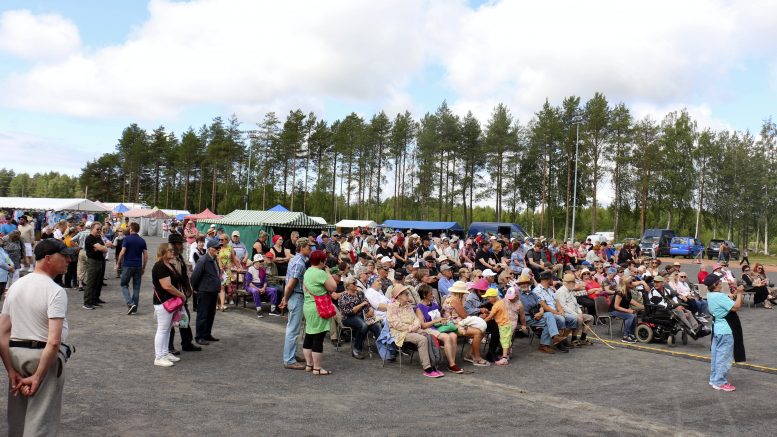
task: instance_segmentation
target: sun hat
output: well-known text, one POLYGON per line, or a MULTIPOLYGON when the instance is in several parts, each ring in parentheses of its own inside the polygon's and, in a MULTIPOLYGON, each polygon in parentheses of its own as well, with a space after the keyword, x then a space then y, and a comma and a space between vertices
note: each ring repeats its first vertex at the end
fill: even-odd
POLYGON ((498 290, 494 288, 489 288, 484 294, 483 296, 484 298, 493 297, 498 297, 498 290))
POLYGON ((481 291, 486 291, 489 287, 489 283, 485 278, 481 278, 473 284, 470 288, 473 289, 481 291))
POLYGON ((663 283, 664 282, 664 278, 660 275, 658 275, 653 278, 653 282, 659 282, 663 283))
POLYGON ((722 267, 721 264, 717 263, 714 263, 712 267, 712 271, 714 271, 720 269, 722 267))
POLYGON ((451 293, 459 293, 464 294, 468 293, 467 287, 465 282, 461 281, 456 281, 451 287, 447 290, 451 293))
POLYGON ((573 274, 569 273, 568 273, 563 276, 563 282, 575 282, 575 277, 573 274))
POLYGON ((531 280, 529 276, 525 274, 523 274, 517 279, 517 283, 520 284, 531 283, 531 280))
POLYGON ((395 300, 402 292, 404 292, 408 290, 408 288, 406 285, 402 284, 398 284, 393 287, 392 292, 392 296, 395 300))
POLYGON ((513 300, 516 296, 517 293, 516 292, 514 287, 509 287, 505 295, 505 299, 508 300, 513 300))

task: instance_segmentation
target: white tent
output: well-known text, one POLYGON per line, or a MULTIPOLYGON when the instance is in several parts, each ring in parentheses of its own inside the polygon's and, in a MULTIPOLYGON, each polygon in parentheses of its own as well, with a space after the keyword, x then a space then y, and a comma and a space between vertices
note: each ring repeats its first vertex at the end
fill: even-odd
POLYGON ((326 225, 327 223, 325 219, 321 217, 311 216, 309 216, 310 218, 311 219, 319 223, 319 224, 326 225))
POLYGON ((363 228, 367 227, 372 228, 379 226, 376 222, 368 220, 342 220, 335 224, 335 228, 354 228, 359 227, 363 228))
POLYGON ((86 199, 72 198, 38 198, 16 197, 0 197, 0 208, 9 209, 31 211, 73 211, 99 213, 104 213, 111 210, 108 208, 86 199))

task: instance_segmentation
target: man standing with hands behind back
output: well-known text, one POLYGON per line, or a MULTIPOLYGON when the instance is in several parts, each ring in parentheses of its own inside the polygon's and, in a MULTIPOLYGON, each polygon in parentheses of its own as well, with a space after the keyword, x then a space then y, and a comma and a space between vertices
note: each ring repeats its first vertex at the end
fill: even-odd
POLYGON ((84 246, 87 260, 85 276, 84 299, 83 309, 93 310, 100 306, 99 297, 102 286, 102 267, 104 260, 104 255, 109 250, 103 243, 101 236, 102 225, 98 221, 91 224, 89 236, 88 234, 84 241, 84 246))
POLYGON ((211 239, 207 244, 207 252, 206 256, 201 256, 194 267, 190 282, 193 289, 196 293, 198 301, 198 309, 197 313, 195 342, 200 345, 207 345, 212 341, 218 341, 219 339, 213 337, 211 332, 215 316, 216 306, 216 301, 221 288, 221 283, 218 264, 216 258, 222 245, 218 239, 211 239))
POLYGON ((8 433, 12 436, 32 435, 37 436, 57 436, 59 431, 65 364, 67 357, 60 348, 68 338, 68 324, 66 319, 67 297, 65 290, 53 281, 54 277, 65 273, 75 249, 69 248, 61 241, 47 238, 36 245, 34 255, 37 262, 34 272, 25 276, 13 284, 9 290, 0 314, 0 355, 8 373, 10 390, 8 396, 8 433))

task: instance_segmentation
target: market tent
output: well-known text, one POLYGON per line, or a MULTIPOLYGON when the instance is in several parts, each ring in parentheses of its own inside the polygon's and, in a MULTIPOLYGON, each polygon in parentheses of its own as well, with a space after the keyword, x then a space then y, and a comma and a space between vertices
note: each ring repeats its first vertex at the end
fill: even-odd
POLYGON ((123 213, 130 210, 130 208, 129 208, 122 203, 120 203, 113 208, 112 207, 112 211, 116 213, 123 213))
POLYGON ((439 222, 417 221, 391 220, 387 220, 380 226, 402 230, 409 229, 427 231, 439 231, 462 232, 465 230, 456 222, 439 222))
POLYGON ((194 220, 207 219, 219 219, 223 217, 214 213, 208 208, 197 214, 191 214, 184 217, 186 219, 194 220))
POLYGON ((257 238, 261 230, 265 231, 271 236, 282 231, 286 234, 292 230, 309 229, 323 229, 327 225, 322 225, 301 212, 281 212, 246 210, 236 210, 219 219, 199 219, 196 224, 198 231, 205 234, 212 223, 218 228, 222 228, 229 234, 236 230, 240 232, 242 240, 249 248, 257 238))
POLYGON ((17 197, 0 197, 0 209, 22 210, 29 211, 73 211, 99 213, 107 213, 110 209, 87 199, 71 198, 39 198, 17 197))
POLYGON ((273 212, 289 212, 289 210, 283 206, 279 204, 278 204, 273 207, 269 209, 268 210, 268 211, 273 212))
POLYGON ((173 217, 177 219, 177 220, 181 220, 186 216, 191 214, 190 211, 186 210, 161 209, 164 213, 171 217, 173 217))
POLYGON ((376 222, 368 220, 341 220, 335 224, 335 228, 358 228, 356 227, 365 228, 373 228, 379 226, 376 222))
POLYGON ((132 209, 123 214, 125 217, 129 217, 131 222, 136 222, 140 224, 140 236, 162 236, 162 224, 165 219, 169 219, 171 217, 163 211, 156 208, 151 209, 132 209))
POLYGON ((309 216, 310 218, 318 223, 323 225, 327 225, 327 221, 324 218, 315 216, 309 216))

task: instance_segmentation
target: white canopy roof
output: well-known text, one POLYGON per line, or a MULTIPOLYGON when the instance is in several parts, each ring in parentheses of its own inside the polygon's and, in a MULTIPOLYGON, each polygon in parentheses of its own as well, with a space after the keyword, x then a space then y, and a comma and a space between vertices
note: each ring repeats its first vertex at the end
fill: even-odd
POLYGON ((325 219, 321 217, 311 216, 309 216, 309 218, 319 223, 319 224, 326 225, 327 223, 325 219))
POLYGON ((71 198, 38 198, 16 197, 0 197, 0 208, 20 210, 39 211, 70 211, 93 212, 97 213, 110 211, 109 208, 99 205, 87 199, 71 198))
POLYGON ((368 227, 372 228, 378 226, 376 222, 368 220, 342 220, 335 224, 336 227, 341 228, 345 228, 368 227))

